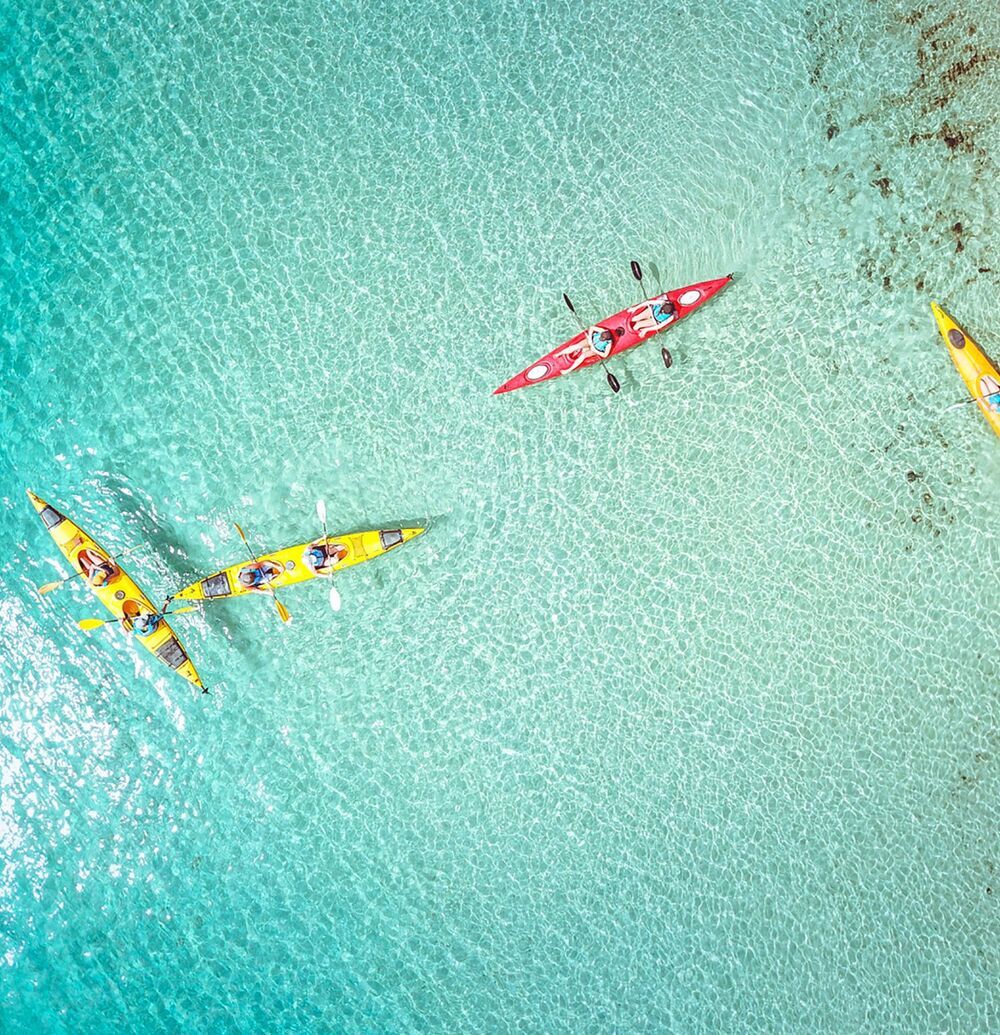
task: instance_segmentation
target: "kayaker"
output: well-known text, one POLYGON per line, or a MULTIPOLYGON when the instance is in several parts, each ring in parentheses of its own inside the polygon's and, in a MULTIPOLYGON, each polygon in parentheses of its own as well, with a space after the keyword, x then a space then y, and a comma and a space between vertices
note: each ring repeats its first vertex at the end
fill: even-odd
POLYGON ((140 636, 147 636, 152 634, 159 627, 161 619, 159 615, 148 613, 140 613, 130 623, 126 622, 126 626, 131 625, 134 632, 140 636))
POLYGON ((592 351, 601 358, 606 359, 610 353, 614 340, 614 336, 611 330, 598 326, 590 329, 588 337, 592 351))
POLYGON ((101 588, 117 575, 117 568, 109 559, 91 550, 82 550, 77 560, 84 571, 85 579, 92 588, 101 588))
POLYGON ((567 373, 571 372, 576 369, 589 358, 594 357, 605 360, 609 356, 614 343, 615 335, 611 330, 599 325, 595 325, 584 331, 584 340, 564 349, 560 354, 569 356, 578 351, 578 353, 567 373))
POLYGON ((95 588, 99 588, 105 585, 109 580, 113 573, 113 569, 108 565, 101 564, 92 568, 88 579, 89 585, 95 588))
POLYGON ((239 577, 240 581, 245 587, 253 589, 261 589, 265 587, 267 579, 264 571, 262 565, 254 565, 240 570, 239 577))
POLYGON ((342 544, 332 544, 322 541, 311 544, 305 552, 305 561, 314 572, 320 573, 325 569, 333 566, 346 558, 348 551, 342 544))
POLYGON ((665 298, 659 301, 648 303, 633 319, 633 326, 636 332, 643 336, 654 332, 675 317, 676 310, 672 302, 665 298))

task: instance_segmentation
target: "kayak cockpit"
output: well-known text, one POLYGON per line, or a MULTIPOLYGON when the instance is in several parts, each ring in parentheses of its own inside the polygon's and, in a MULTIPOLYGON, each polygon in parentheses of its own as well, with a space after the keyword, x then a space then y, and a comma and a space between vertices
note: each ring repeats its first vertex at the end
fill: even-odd
MULTIPOLYGON (((660 330, 677 317, 677 308, 666 294, 658 298, 650 300, 637 308, 631 318, 631 326, 633 331, 641 337, 646 337, 660 330)), ((693 293, 700 297, 698 292, 693 293)))
POLYGON ((593 353, 602 358, 607 358, 610 354, 615 338, 613 331, 600 325, 595 325, 587 329, 585 339, 593 353))
POLYGON ((123 625, 127 631, 132 631, 137 635, 143 637, 149 636, 157 630, 161 623, 161 617, 139 602, 128 599, 123 602, 122 607, 124 621, 123 625))
POLYGON ((109 584, 121 576, 121 570, 105 553, 93 548, 82 548, 76 556, 76 561, 80 568, 84 577, 89 585, 95 589, 109 584))
POLYGON ((283 566, 274 561, 264 559, 241 568, 238 574, 238 580, 241 586, 247 589, 266 589, 269 584, 277 579, 283 572, 283 566))
POLYGON ((329 574, 334 568, 348 557, 350 551, 344 544, 332 542, 327 538, 322 538, 309 544, 304 551, 303 559, 308 568, 316 575, 322 575, 329 574))

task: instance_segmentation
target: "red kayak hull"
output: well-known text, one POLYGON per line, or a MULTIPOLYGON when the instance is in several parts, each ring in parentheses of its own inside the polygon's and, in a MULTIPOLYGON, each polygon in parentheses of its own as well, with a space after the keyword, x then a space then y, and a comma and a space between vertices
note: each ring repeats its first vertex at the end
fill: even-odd
POLYGON ((706 302, 721 290, 734 278, 730 273, 725 277, 689 285, 665 293, 631 306, 578 333, 496 389, 493 394, 501 394, 554 379, 575 369, 583 369, 599 362, 602 358, 593 352, 580 360, 580 354, 588 348, 585 340, 588 332, 599 330, 610 331, 615 338, 605 357, 612 357, 634 347, 663 330, 672 326, 706 302), (673 307, 673 314, 664 318, 661 308, 668 301, 673 307))

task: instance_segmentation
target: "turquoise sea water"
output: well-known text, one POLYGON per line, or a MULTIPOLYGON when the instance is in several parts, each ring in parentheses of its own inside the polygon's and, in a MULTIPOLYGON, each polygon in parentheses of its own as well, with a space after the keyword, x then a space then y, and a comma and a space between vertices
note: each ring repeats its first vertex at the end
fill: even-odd
POLYGON ((968 6, 861 2, 443 4, 193 3, 87 5, 17 0, 0 13, 2 353, 0 464, 0 1029, 4 1032, 982 1032, 998 1025, 998 674, 1000 443, 972 408, 941 414, 965 392, 939 340, 927 303, 938 298, 987 348, 1000 353, 998 202, 1000 17, 968 6), (78 584, 40 600, 32 588, 67 571, 23 494, 32 487, 114 550, 145 543, 126 565, 156 598, 241 556, 234 519, 262 546, 279 547, 317 535, 315 499, 325 498, 336 530, 428 522, 428 535, 342 577, 339 615, 316 583, 286 593, 287 628, 263 600, 234 601, 176 622, 213 695, 201 698, 117 632, 80 633, 74 623, 101 610, 78 584), (655 263, 668 287, 738 271, 738 282, 670 334, 673 370, 647 345, 613 364, 624 390, 613 397, 598 370, 498 399, 491 389, 574 331, 558 295, 567 289, 586 320, 636 300, 628 259, 655 263))

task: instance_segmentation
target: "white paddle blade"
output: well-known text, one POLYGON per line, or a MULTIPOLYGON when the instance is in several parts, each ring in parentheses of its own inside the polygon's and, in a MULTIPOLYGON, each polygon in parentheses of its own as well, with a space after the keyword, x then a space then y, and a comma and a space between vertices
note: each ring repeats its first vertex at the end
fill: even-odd
POLYGON ((340 612, 342 602, 340 594, 335 586, 330 586, 329 600, 331 609, 335 612, 340 612))
POLYGON ((317 501, 316 509, 319 520, 325 527, 327 516, 325 501, 321 499, 317 501))

